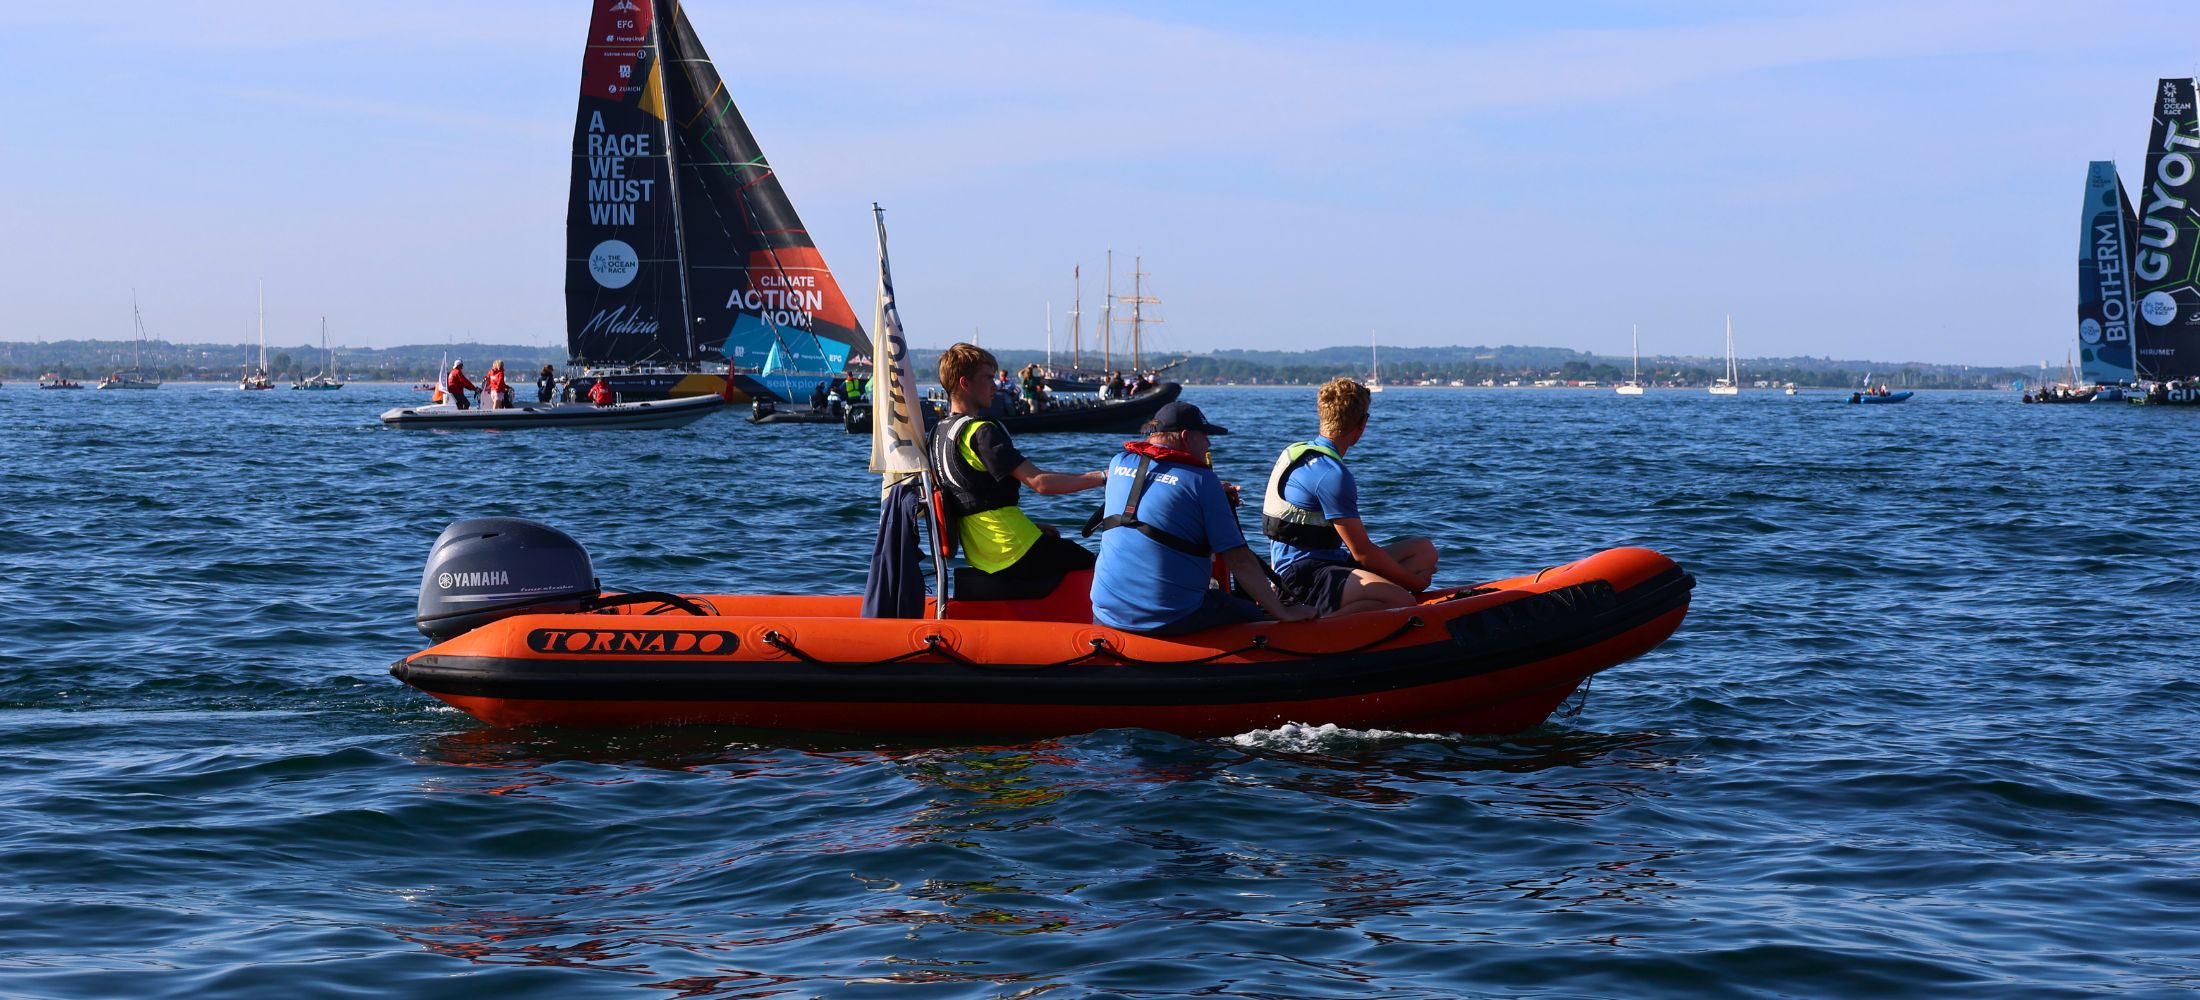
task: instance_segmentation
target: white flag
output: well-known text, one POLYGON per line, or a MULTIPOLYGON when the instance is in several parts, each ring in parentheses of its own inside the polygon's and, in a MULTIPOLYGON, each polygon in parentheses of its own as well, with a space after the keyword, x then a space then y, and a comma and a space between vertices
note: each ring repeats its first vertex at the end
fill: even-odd
POLYGON ((921 402, 892 288, 882 210, 874 206, 878 243, 878 284, 874 323, 874 375, 870 391, 873 420, 870 471, 886 475, 888 486, 905 476, 922 473, 926 469, 927 457, 921 402))

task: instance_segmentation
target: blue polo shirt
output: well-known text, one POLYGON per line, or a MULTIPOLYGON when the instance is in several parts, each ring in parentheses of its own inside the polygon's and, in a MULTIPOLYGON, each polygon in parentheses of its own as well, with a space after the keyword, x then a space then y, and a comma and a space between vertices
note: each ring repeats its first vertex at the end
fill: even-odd
MULTIPOLYGON (((1095 623, 1111 627, 1139 630, 1160 628, 1180 620, 1200 607, 1211 579, 1211 560, 1178 551, 1149 538, 1134 528, 1122 527, 1102 532, 1091 594, 1095 623)), ((1148 471, 1152 481, 1141 499, 1137 519, 1183 539, 1207 544, 1216 554, 1247 545, 1219 478, 1208 468, 1156 460, 1148 471)), ((1109 464, 1103 509, 1110 516, 1121 512, 1130 494, 1140 456, 1124 451, 1109 464)))
MULTIPOLYGON (((1348 467, 1325 454, 1317 454, 1286 477, 1281 493, 1286 501, 1303 508, 1320 510, 1324 516, 1332 521, 1342 518, 1359 518, 1356 480, 1348 467)), ((1278 574, 1285 572, 1295 563, 1310 558, 1336 562, 1351 562, 1351 555, 1347 548, 1307 549, 1270 539, 1270 564, 1278 574)), ((1316 436, 1311 442, 1335 450, 1336 444, 1324 436, 1316 436)))

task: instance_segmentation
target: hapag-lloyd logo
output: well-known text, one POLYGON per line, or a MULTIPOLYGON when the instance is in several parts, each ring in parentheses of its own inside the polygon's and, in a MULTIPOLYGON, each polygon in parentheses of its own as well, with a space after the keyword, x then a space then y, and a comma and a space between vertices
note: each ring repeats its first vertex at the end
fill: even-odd
POLYGON ((739 648, 739 638, 732 632, 613 628, 609 629, 536 629, 529 632, 527 642, 530 649, 544 653, 582 653, 643 656, 660 655, 732 656, 739 648))

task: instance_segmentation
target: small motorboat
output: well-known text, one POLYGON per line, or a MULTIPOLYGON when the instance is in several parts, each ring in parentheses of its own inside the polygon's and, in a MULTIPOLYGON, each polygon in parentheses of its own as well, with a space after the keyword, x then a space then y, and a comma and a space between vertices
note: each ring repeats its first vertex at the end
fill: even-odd
MULTIPOLYGON (((1136 433, 1164 405, 1178 398, 1183 390, 1180 383, 1168 382, 1152 386, 1132 396, 1106 400, 1090 397, 1056 398, 1037 411, 991 415, 1012 434, 1055 432, 1077 432, 1136 433)), ((873 427, 869 400, 860 400, 849 407, 845 420, 846 431, 852 434, 870 434, 873 427)), ((928 429, 944 417, 945 408, 927 398, 923 414, 928 429)))
POLYGON ((726 405, 723 397, 712 395, 664 400, 620 403, 598 406, 588 403, 522 404, 501 408, 473 407, 465 410, 448 403, 393 408, 381 414, 379 419, 388 426, 409 429, 517 429, 541 427, 640 429, 679 427, 703 419, 726 405))
POLYGON ((1855 404, 1891 404, 1905 402, 1914 395, 1914 391, 1905 390, 1882 394, 1875 394, 1863 392, 1852 392, 1850 403, 1855 404))
POLYGON ((157 376, 149 376, 141 372, 134 371, 114 372, 101 379, 96 388, 100 390, 151 390, 161 388, 162 380, 157 376))
POLYGON ((766 396, 752 396, 751 415, 746 419, 753 424, 835 424, 843 422, 843 415, 837 408, 793 407, 782 407, 774 400, 766 396))
POLYGON ((37 383, 38 389, 69 390, 85 388, 82 384, 54 373, 49 373, 40 377, 37 383))
POLYGON ((626 726, 697 724, 935 736, 1054 735, 1117 727, 1141 727, 1197 736, 1228 735, 1292 722, 1459 733, 1507 733, 1537 726, 1591 675, 1653 650, 1679 628, 1695 580, 1670 559, 1644 548, 1614 549, 1526 576, 1429 593, 1418 606, 1292 623, 1251 623, 1162 639, 1092 624, 1087 570, 1023 600, 950 600, 945 618, 864 618, 856 596, 604 594, 583 548, 555 527, 515 518, 485 518, 454 523, 437 539, 422 578, 416 623, 435 644, 392 665, 395 677, 491 725, 626 726))

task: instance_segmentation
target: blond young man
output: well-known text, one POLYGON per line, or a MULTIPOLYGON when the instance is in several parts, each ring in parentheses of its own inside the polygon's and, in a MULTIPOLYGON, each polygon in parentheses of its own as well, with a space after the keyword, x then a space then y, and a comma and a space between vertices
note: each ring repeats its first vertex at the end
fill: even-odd
POLYGON ((1348 378, 1336 378, 1321 387, 1318 398, 1321 435, 1285 448, 1274 466, 1263 503, 1263 532, 1271 541, 1271 562, 1286 597, 1326 616, 1406 606, 1416 603, 1416 593, 1428 588, 1437 566, 1438 552, 1426 537, 1412 537, 1377 546, 1359 516, 1357 483, 1343 457, 1366 433, 1371 395, 1366 387, 1348 378))
POLYGON ((957 343, 940 356, 939 381, 950 397, 950 415, 932 432, 929 458, 949 515, 954 518, 961 550, 972 567, 995 576, 1019 580, 1043 581, 1095 566, 1094 553, 1033 522, 1019 507, 1021 486, 1043 495, 1068 494, 1105 485, 1103 472, 1067 473, 1043 471, 1019 452, 998 420, 978 415, 990 412, 998 390, 999 366, 992 353, 969 343, 957 343))

